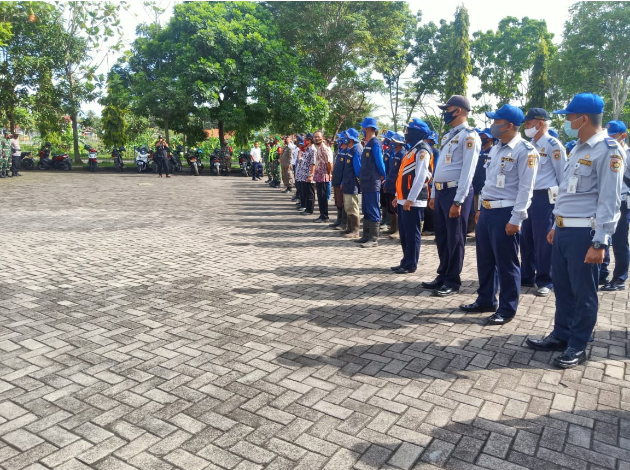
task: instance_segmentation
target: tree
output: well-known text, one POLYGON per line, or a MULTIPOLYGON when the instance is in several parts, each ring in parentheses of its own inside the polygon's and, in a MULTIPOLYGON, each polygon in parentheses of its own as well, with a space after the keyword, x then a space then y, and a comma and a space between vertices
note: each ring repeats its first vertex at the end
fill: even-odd
POLYGON ((540 107, 548 109, 550 104, 549 93, 551 86, 549 75, 549 71, 550 53, 547 40, 543 35, 540 39, 537 45, 534 57, 533 66, 527 94, 528 102, 527 108, 536 107, 540 107))
POLYGON ((605 2, 578 2, 569 9, 570 17, 565 24, 564 38, 559 55, 558 80, 564 93, 567 98, 576 93, 590 91, 600 93, 609 99, 612 119, 617 120, 622 113, 630 91, 630 28, 630 4, 622 1, 609 1, 605 2))
MULTIPOLYGON (((473 96, 478 100, 484 93, 497 98, 499 106, 525 96, 524 77, 525 73, 531 69, 537 56, 537 48, 543 40, 549 55, 552 51, 551 34, 547 32, 546 22, 542 20, 536 20, 525 17, 521 21, 513 17, 506 17, 500 21, 496 32, 491 30, 484 32, 475 32, 471 50, 474 60, 473 75, 479 78, 481 82, 481 91, 473 96)), ((545 67, 544 62, 540 67, 545 67)))
POLYGON ((450 36, 447 36, 448 42, 448 61, 446 65, 447 76, 445 80, 444 95, 445 99, 455 94, 466 95, 468 77, 472 70, 472 66, 469 51, 470 47, 469 28, 470 22, 467 9, 463 5, 459 5, 456 10, 454 22, 453 22, 450 36))
POLYGON ((78 119, 81 103, 95 100, 98 95, 98 87, 96 71, 100 64, 94 62, 91 51, 98 48, 102 43, 118 36, 118 41, 108 47, 115 50, 120 47, 122 32, 118 17, 123 4, 110 2, 99 2, 95 1, 85 2, 75 2, 58 3, 59 14, 56 28, 55 45, 59 51, 58 65, 62 72, 59 77, 58 87, 62 102, 63 108, 71 118, 74 156, 75 162, 81 163, 78 136, 78 119))

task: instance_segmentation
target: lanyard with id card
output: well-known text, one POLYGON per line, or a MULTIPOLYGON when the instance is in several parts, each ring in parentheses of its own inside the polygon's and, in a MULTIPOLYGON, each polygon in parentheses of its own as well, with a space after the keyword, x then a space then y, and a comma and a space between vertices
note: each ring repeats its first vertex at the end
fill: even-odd
POLYGON ((503 169, 505 166, 505 162, 502 161, 500 164, 501 169, 501 173, 497 176, 497 180, 496 187, 499 188, 505 188, 505 176, 503 173, 503 169))
POLYGON ((580 167, 579 163, 576 163, 574 166, 575 169, 573 175, 569 178, 568 182, 567 191, 568 194, 575 194, 577 189, 578 178, 575 173, 575 171, 580 167))

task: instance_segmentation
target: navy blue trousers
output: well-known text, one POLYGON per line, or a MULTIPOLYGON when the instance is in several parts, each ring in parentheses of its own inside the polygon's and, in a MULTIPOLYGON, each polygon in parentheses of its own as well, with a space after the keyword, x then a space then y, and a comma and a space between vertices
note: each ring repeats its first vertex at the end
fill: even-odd
POLYGON ((597 296, 600 265, 596 264, 586 264, 584 260, 592 241, 591 228, 556 228, 554 236, 554 241, 552 249, 552 267, 554 275, 554 289, 556 301, 555 320, 553 334, 558 338, 568 342, 568 346, 582 351, 586 348, 597 320, 598 300, 597 296))
POLYGON ((547 242, 546 238, 553 225, 553 213, 554 205, 550 204, 547 191, 534 191, 531 204, 528 210, 528 218, 523 223, 521 229, 521 274, 523 283, 534 283, 539 287, 545 287, 552 288, 553 284, 552 280, 551 259, 552 246, 547 242))
POLYGON ((417 269, 421 244, 421 223, 423 219, 424 208, 420 207, 411 207, 409 211, 404 210, 402 205, 397 205, 400 241, 403 253, 403 257, 400 262, 400 266, 408 270, 413 271, 417 269))
MULTIPOLYGON (((612 247, 615 258, 615 266, 613 272, 613 280, 626 281, 628 278, 628 273, 630 265, 630 247, 629 242, 630 212, 626 202, 622 202, 620 210, 621 216, 611 240, 612 247)), ((609 267, 610 260, 609 249, 607 246, 604 262, 601 266, 600 278, 606 278, 609 274, 609 267)))
POLYGON ((370 221, 379 222, 381 217, 380 210, 380 192, 362 192, 362 211, 365 219, 370 221))
POLYGON ((468 221, 473 202, 473 190, 472 185, 469 193, 461 207, 461 215, 457 218, 449 218, 449 212, 458 188, 450 188, 439 191, 436 190, 434 218, 435 237, 440 263, 438 267, 436 279, 448 287, 457 288, 461 287, 461 279, 460 275, 463 267, 468 221))
POLYGON ((497 312, 506 318, 514 317, 518 307, 520 293, 521 277, 520 265, 518 256, 520 237, 520 233, 509 237, 505 231, 506 224, 510 221, 513 207, 506 208, 488 209, 482 208, 476 228, 476 247, 479 284, 477 303, 481 306, 497 306, 496 296, 498 288, 500 287, 499 299, 497 312))

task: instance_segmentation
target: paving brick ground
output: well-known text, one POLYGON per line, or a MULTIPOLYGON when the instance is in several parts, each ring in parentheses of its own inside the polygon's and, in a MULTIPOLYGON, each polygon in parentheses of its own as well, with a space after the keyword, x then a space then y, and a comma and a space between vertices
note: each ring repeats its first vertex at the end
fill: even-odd
POLYGON ((286 195, 247 179, 179 176, 166 181, 147 174, 32 173, 0 183, 0 465, 4 470, 249 469, 524 469, 630 469, 630 390, 628 367, 628 293, 602 293, 599 321, 588 365, 562 372, 551 366, 552 354, 531 352, 522 345, 527 336, 548 333, 553 318, 554 298, 541 299, 525 290, 516 320, 505 327, 483 327, 483 316, 458 313, 457 305, 474 299, 476 276, 474 248, 468 248, 463 295, 447 299, 434 298, 420 288, 420 280, 431 280, 438 259, 431 238, 424 241, 419 272, 408 276, 391 275, 388 268, 399 260, 399 247, 388 239, 377 250, 364 250, 295 212, 286 195))

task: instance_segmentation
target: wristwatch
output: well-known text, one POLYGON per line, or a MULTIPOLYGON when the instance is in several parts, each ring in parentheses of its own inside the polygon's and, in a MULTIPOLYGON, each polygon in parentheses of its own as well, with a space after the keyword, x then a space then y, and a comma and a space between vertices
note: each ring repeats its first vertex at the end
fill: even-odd
POLYGON ((460 207, 461 206, 461 202, 456 201, 454 203, 453 201, 453 205, 456 207, 460 207))
POLYGON ((592 247, 597 250, 602 249, 604 249, 608 246, 604 244, 597 241, 593 241, 591 244, 592 247))

